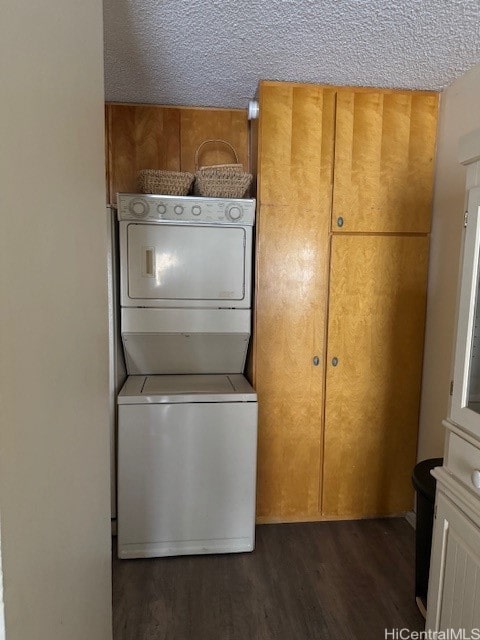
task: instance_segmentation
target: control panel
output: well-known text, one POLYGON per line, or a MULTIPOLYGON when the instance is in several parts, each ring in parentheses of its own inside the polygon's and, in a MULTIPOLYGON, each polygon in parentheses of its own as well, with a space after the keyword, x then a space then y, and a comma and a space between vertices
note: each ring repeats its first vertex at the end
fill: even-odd
POLYGON ((170 196, 143 194, 117 194, 118 220, 155 221, 176 221, 205 223, 212 224, 235 224, 245 226, 252 226, 255 218, 255 199, 232 199, 180 196, 170 196))

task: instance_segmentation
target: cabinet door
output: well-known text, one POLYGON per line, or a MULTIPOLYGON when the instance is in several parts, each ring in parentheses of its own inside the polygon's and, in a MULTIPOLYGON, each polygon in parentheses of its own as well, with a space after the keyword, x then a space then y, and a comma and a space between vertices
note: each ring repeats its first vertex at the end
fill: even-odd
POLYGON ((430 228, 438 99, 437 94, 409 92, 339 91, 337 96, 333 210, 332 215, 332 228, 336 231, 353 232, 413 232, 428 233, 430 228))
POLYGON ((436 514, 434 528, 426 626, 427 630, 444 631, 448 629, 465 629, 465 637, 469 637, 473 629, 480 629, 480 529, 442 493, 437 493, 436 514))
POLYGON ((329 238, 334 131, 334 91, 312 86, 277 83, 262 83, 260 90, 259 153, 259 208, 257 214, 257 278, 253 359, 253 377, 259 400, 259 439, 257 513, 260 521, 291 521, 319 518, 326 317, 328 285, 329 238))
POLYGON ((330 207, 333 172, 333 143, 335 96, 335 91, 312 85, 303 85, 263 82, 260 86, 260 114, 258 146, 258 199, 261 204, 290 206, 292 204, 310 209, 330 207))
POLYGON ((261 206, 258 219, 257 280, 255 331, 254 382, 259 402, 259 429, 257 514, 260 521, 291 521, 319 518, 319 508, 325 346, 325 325, 327 298, 329 210, 307 211, 300 207, 261 206), (318 364, 314 365, 313 358, 318 357, 318 364))
POLYGON ((415 462, 421 380, 427 271, 428 238, 419 236, 337 236, 332 239, 326 390, 323 495, 323 514, 332 517, 355 517, 394 514, 411 509, 413 505, 411 474, 415 462))

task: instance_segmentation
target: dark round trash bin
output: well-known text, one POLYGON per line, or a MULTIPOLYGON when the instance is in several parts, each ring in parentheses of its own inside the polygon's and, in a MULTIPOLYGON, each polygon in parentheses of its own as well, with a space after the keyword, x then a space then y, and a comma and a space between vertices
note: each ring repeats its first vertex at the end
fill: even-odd
POLYGON ((417 495, 416 511, 415 556, 415 596, 420 609, 426 609, 432 538, 436 481, 430 472, 434 468, 443 464, 443 458, 435 458, 422 461, 415 466, 412 477, 412 481, 417 495))

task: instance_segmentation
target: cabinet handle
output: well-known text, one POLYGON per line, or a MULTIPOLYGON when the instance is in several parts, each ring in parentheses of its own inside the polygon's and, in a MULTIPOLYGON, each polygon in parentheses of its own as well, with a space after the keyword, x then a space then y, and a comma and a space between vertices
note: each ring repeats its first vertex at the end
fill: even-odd
POLYGON ((319 362, 319 358, 318 356, 314 356, 313 359, 313 364, 314 366, 318 366, 320 361, 319 362))
POLYGON ((337 226, 339 227, 343 227, 344 222, 344 218, 340 216, 340 217, 337 218, 337 226))
POLYGON ((145 277, 155 277, 155 248, 147 247, 145 249, 145 277))
POLYGON ((472 482, 475 488, 480 489, 480 470, 476 469, 472 471, 472 482))
POLYGON ((339 361, 340 360, 336 357, 333 357, 331 363, 333 367, 336 367, 338 365, 339 361))

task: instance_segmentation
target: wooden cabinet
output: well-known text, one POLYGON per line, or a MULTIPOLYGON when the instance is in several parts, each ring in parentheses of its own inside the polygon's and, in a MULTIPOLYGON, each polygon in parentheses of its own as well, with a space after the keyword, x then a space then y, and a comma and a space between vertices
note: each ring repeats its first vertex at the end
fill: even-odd
POLYGON ((259 186, 260 206, 257 210, 256 294, 254 340, 254 377, 259 399, 259 452, 257 514, 260 521, 314 519, 318 516, 321 471, 320 444, 322 435, 326 316, 328 292, 328 272, 333 146, 334 93, 315 87, 295 87, 291 85, 275 85, 267 88, 260 107, 265 110, 260 123, 259 186), (308 143, 310 126, 313 143, 308 143))
POLYGON ((258 160, 258 176, 257 199, 263 205, 298 205, 307 210, 331 210, 334 146, 335 91, 312 85, 294 85, 286 83, 262 83, 258 160))
POLYGON ((438 102, 437 94, 419 92, 338 90, 336 109, 334 184, 332 216, 332 229, 341 232, 380 232, 403 233, 410 232, 429 233, 430 223, 438 102))
POLYGON ((331 517, 398 513, 412 509, 411 473, 415 463, 421 379, 426 282, 428 255, 428 238, 424 236, 362 235, 335 235, 332 240, 329 307, 324 449, 323 498, 323 515, 331 517))
MULTIPOLYGON (((194 158, 197 147, 207 139, 222 139, 232 144, 238 155, 239 160, 245 167, 249 167, 248 144, 248 126, 246 110, 236 109, 210 109, 160 106, 152 105, 106 104, 107 170, 108 202, 115 203, 117 192, 136 192, 136 173, 141 169, 164 169, 174 171, 194 171, 194 158)), ((229 163, 234 162, 231 151, 224 145, 216 144, 207 146, 199 159, 201 164, 229 163)))
POLYGON ((258 517, 261 522, 385 515, 411 509, 414 500, 410 477, 415 460, 423 345, 426 288, 437 96, 431 93, 397 92, 263 82, 259 90, 257 248, 255 324, 252 363, 253 379, 259 398, 258 517))
POLYGON ((320 473, 320 441, 323 421, 324 347, 328 277, 328 243, 329 211, 308 211, 299 207, 269 206, 261 208, 258 221, 256 316, 255 329, 255 371, 256 389, 259 396, 259 452, 257 510, 258 518, 273 519, 311 519, 318 513, 320 473), (315 355, 320 362, 316 367, 313 362, 315 355))

